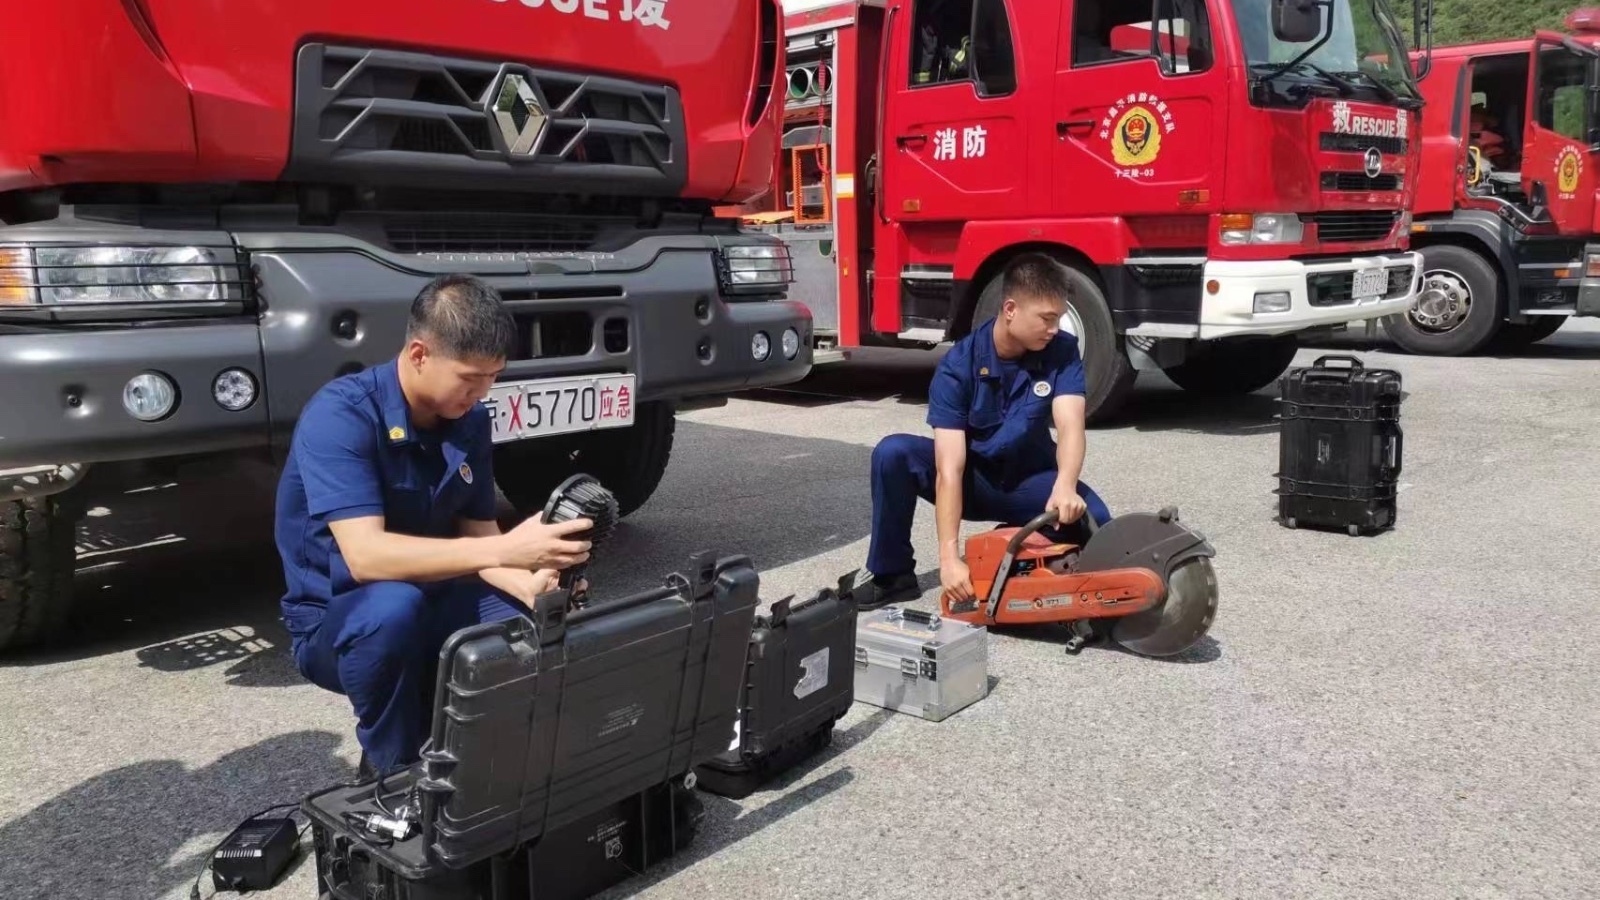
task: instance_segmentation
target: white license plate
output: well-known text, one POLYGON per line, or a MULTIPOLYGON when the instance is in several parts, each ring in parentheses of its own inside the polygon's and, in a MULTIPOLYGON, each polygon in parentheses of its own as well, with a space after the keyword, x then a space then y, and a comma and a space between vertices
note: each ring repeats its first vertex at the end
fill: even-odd
POLYGON ((495 384, 484 402, 491 412, 493 442, 498 443, 594 429, 626 427, 633 423, 637 404, 635 378, 632 374, 583 376, 495 384))
POLYGON ((1387 291, 1388 281, 1387 270, 1380 268, 1375 269, 1365 269, 1356 271, 1354 276, 1353 293, 1354 300, 1362 300, 1369 299, 1383 295, 1387 291))

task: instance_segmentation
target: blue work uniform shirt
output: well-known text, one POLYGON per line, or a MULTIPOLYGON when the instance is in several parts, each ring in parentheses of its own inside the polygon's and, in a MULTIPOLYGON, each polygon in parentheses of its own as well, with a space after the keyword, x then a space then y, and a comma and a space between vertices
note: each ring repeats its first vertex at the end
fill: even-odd
POLYGON ((1086 394, 1084 367, 1075 335, 1061 330, 1043 350, 1028 352, 1016 360, 1001 360, 994 345, 994 320, 990 320, 953 345, 940 363, 931 382, 927 422, 931 427, 964 430, 968 436, 968 466, 1002 489, 1011 489, 1027 477, 1056 468, 1056 444, 1049 431, 1053 424, 1052 405, 1055 396, 1086 394))
POLYGON ((328 526, 341 519, 383 515, 387 531, 425 537, 452 537, 459 534, 458 519, 494 520, 497 505, 492 472, 492 433, 488 409, 480 403, 459 420, 441 422, 431 430, 419 429, 412 421, 398 379, 398 361, 390 362, 334 380, 319 390, 302 411, 277 491, 275 538, 284 566, 287 590, 281 602, 285 626, 295 636, 313 630, 332 598, 357 587, 328 526))

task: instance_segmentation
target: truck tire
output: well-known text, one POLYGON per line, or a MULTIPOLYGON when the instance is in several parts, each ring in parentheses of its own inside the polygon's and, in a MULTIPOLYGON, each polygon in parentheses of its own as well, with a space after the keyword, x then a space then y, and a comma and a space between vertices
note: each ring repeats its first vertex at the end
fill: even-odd
POLYGON ((1186 391, 1206 396, 1233 396, 1253 393, 1273 383, 1291 366, 1298 349, 1298 341, 1294 335, 1269 338, 1249 338, 1196 342, 1183 362, 1163 369, 1164 373, 1176 384, 1186 391))
POLYGON ((1555 334, 1567 322, 1567 316, 1557 316, 1545 315, 1529 317, 1530 321, 1523 323, 1504 323, 1492 343, 1497 348, 1508 350, 1521 349, 1543 340, 1555 334))
POLYGON ((1383 319, 1384 330, 1397 345, 1412 354, 1438 356, 1466 356, 1482 350, 1496 335, 1503 323, 1505 302, 1497 270, 1489 261, 1474 251, 1454 245, 1433 245, 1421 249, 1424 270, 1421 296, 1410 311, 1383 319))
POLYGON ((76 565, 76 528, 84 510, 76 493, 69 491, 59 495, 0 502, 0 650, 20 649, 49 642, 67 628, 73 604, 73 584, 76 565))
MULTIPOLYGON (((1084 367, 1087 390, 1086 419, 1091 424, 1113 417, 1126 402, 1138 375, 1125 351, 1122 336, 1117 333, 1105 296, 1096 280, 1074 265, 1062 262, 1072 286, 1068 315, 1062 325, 1077 334, 1084 367)), ((983 287, 974 311, 971 327, 973 331, 997 316, 1003 304, 1003 273, 997 272, 983 287)))
POLYGON ((670 401, 656 401, 639 404, 633 425, 628 428, 579 433, 501 445, 495 449, 495 480, 510 504, 523 516, 535 515, 543 508, 553 490, 574 473, 584 472, 598 479, 618 500, 620 515, 626 517, 640 508, 654 494, 667 468, 675 436, 675 412, 670 401))

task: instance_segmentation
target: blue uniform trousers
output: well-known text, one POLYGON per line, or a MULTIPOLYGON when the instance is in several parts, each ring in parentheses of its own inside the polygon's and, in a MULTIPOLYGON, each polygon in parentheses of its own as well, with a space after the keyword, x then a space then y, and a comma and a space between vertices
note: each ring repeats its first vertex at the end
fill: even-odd
MULTIPOLYGON (((871 462, 872 526, 867 569, 876 576, 891 576, 914 572, 915 560, 910 536, 918 498, 935 503, 936 476, 934 442, 930 437, 896 433, 883 439, 874 449, 871 462)), ((1044 512, 1058 474, 1054 469, 1034 473, 1008 491, 990 482, 969 463, 964 480, 962 518, 967 521, 998 522, 1006 526, 1022 526, 1044 512)), ((1096 524, 1107 522, 1111 516, 1105 502, 1081 480, 1077 488, 1096 524)), ((1082 522, 1042 530, 1049 537, 1082 543, 1082 522)))
POLYGON ((338 595, 329 604, 319 624, 293 639, 292 652, 300 673, 318 686, 349 697, 357 718, 357 737, 371 764, 381 773, 414 763, 431 729, 431 711, 440 650, 451 633, 470 625, 513 618, 526 608, 473 575, 449 581, 422 585, 400 582, 375 582, 338 595))

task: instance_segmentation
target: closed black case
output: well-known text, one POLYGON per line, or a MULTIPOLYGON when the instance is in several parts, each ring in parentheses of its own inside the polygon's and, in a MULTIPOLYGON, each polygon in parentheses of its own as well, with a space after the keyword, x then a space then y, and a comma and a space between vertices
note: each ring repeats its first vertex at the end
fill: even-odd
POLYGON ((730 748, 695 769, 700 788, 711 793, 734 798, 746 797, 774 778, 830 745, 836 721, 848 712, 854 699, 853 661, 857 608, 852 597, 825 590, 795 606, 789 597, 774 604, 769 615, 757 617, 750 638, 738 731, 730 748))
POLYGON ((1278 473, 1279 521, 1286 526, 1344 529, 1353 535, 1375 533, 1395 526, 1397 519, 1397 480, 1402 468, 1403 432, 1399 423, 1402 394, 1401 374, 1391 369, 1367 369, 1357 357, 1325 355, 1310 366, 1292 369, 1280 379, 1280 469, 1278 473), (1328 365, 1337 361, 1349 365, 1328 365))

